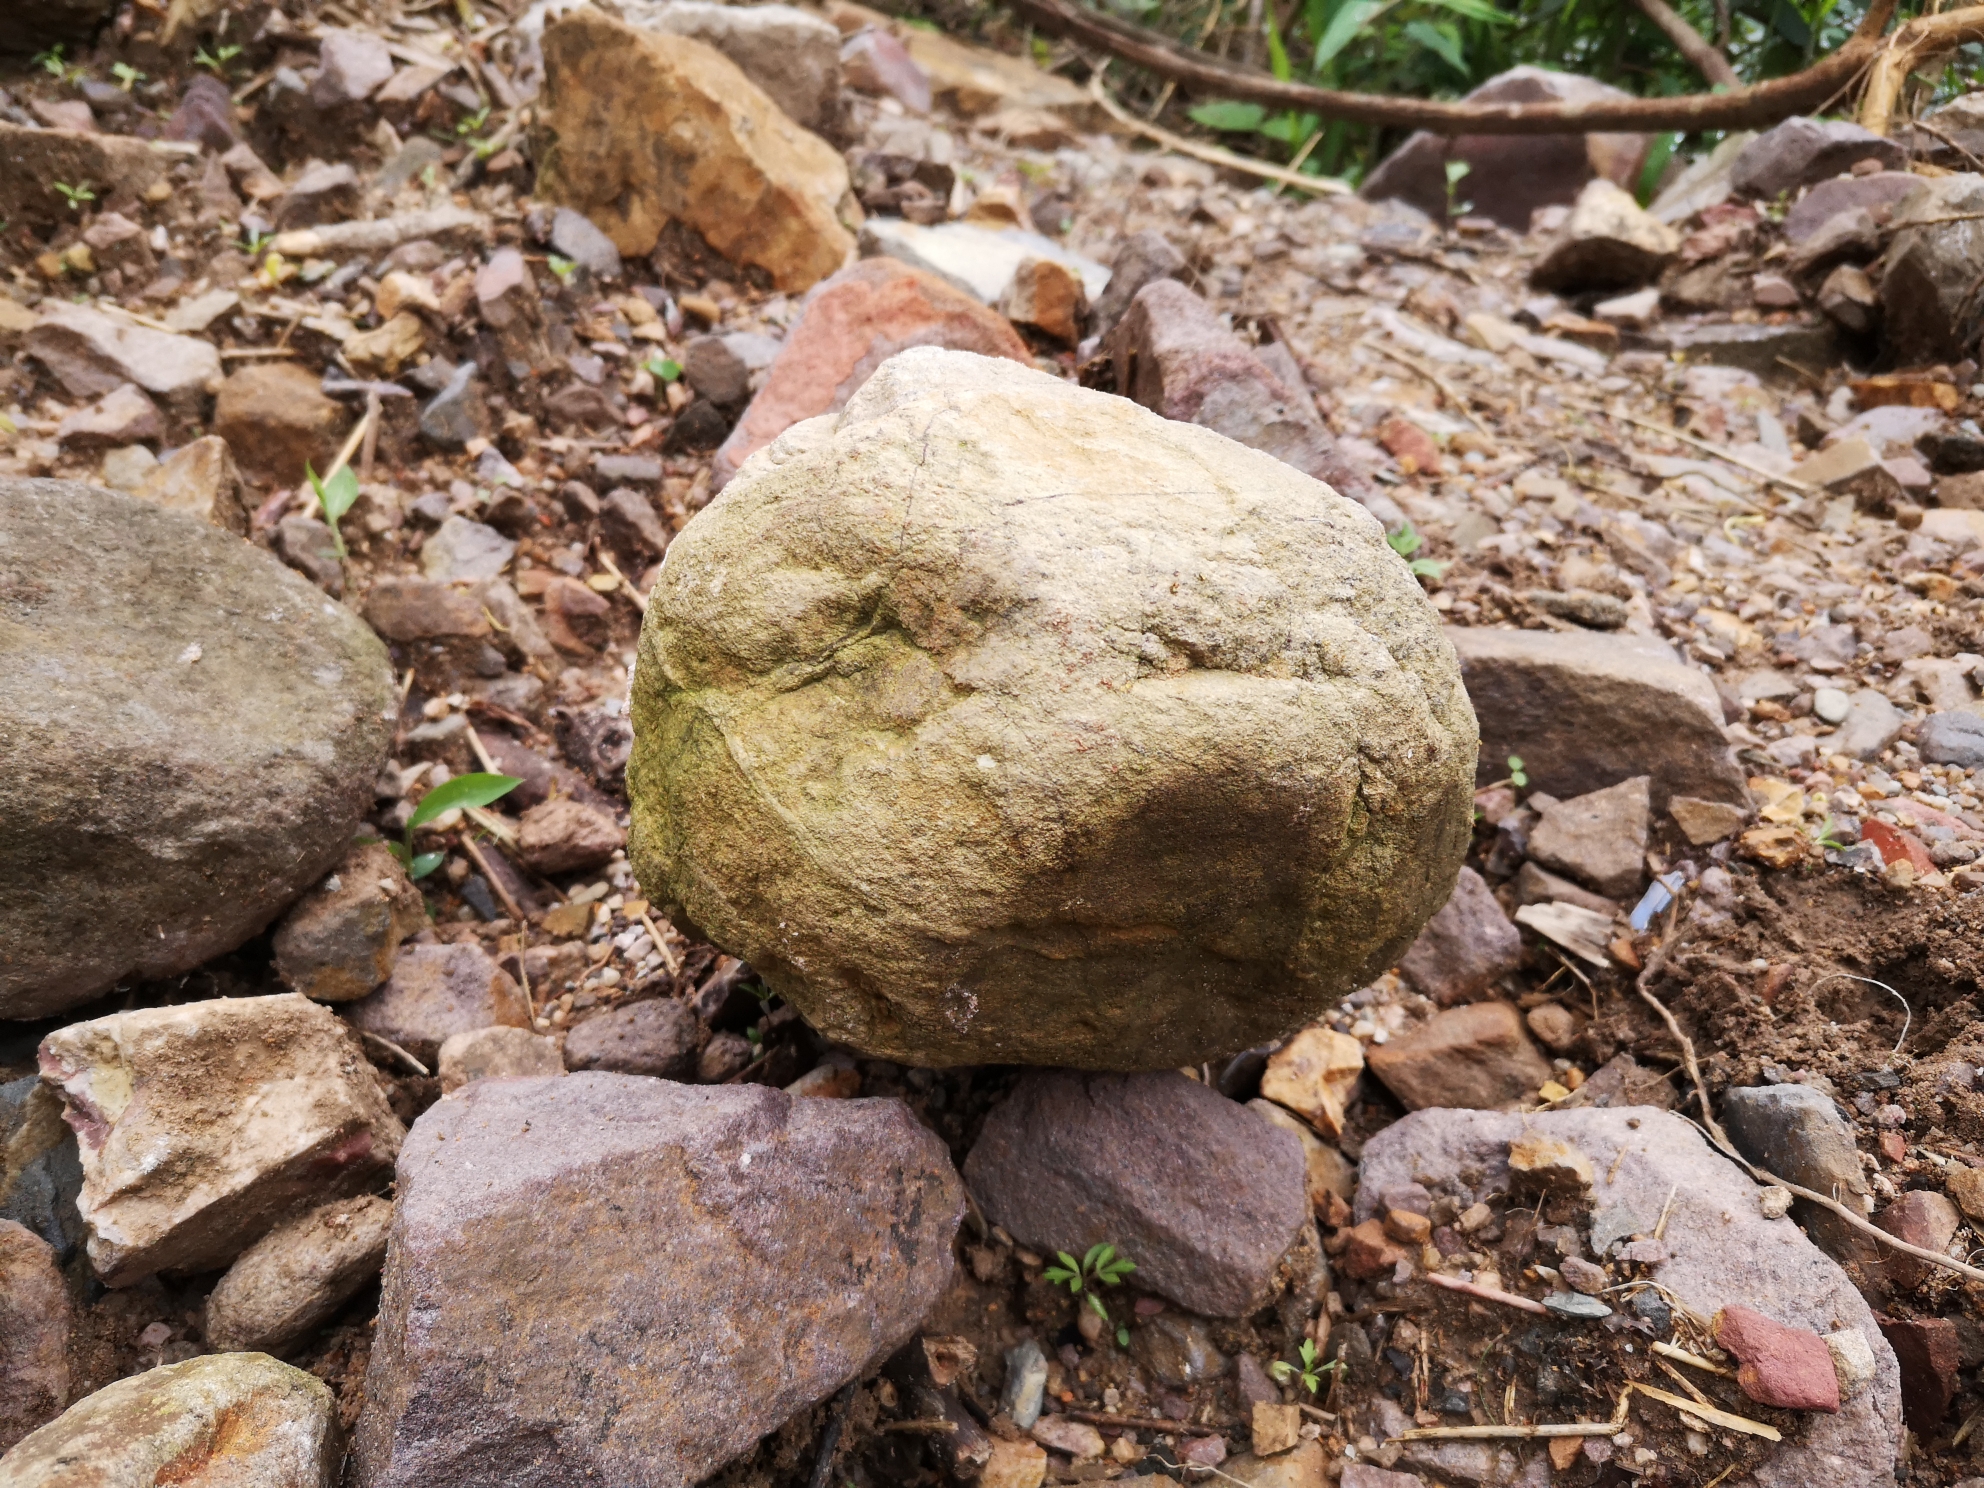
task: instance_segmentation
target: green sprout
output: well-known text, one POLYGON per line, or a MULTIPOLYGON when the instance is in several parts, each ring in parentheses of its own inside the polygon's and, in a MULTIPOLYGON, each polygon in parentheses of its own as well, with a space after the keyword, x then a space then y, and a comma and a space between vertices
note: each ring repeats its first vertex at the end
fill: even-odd
POLYGON ((259 231, 252 228, 245 228, 241 246, 245 254, 252 260, 259 260, 267 247, 273 240, 273 233, 259 231))
MULTIPOLYGON (((1125 1276, 1137 1269, 1133 1262, 1119 1254, 1114 1244, 1103 1242, 1091 1247, 1079 1261, 1066 1251, 1056 1252, 1060 1264, 1046 1268, 1044 1275, 1051 1284, 1066 1286, 1071 1294, 1082 1296, 1088 1308, 1106 1323, 1111 1321, 1108 1311, 1097 1292, 1096 1287, 1119 1285, 1125 1276)), ((1118 1341, 1125 1344, 1127 1329, 1118 1328, 1118 1341)))
POLYGON ((485 125, 491 112, 491 105, 486 104, 478 111, 458 121, 455 127, 455 133, 458 138, 466 138, 479 133, 485 125))
POLYGON ((96 199, 96 193, 88 183, 72 186, 62 181, 54 181, 51 188, 62 195, 71 209, 76 210, 83 204, 96 199))
POLYGON ((657 356, 649 359, 644 365, 644 369, 663 383, 673 383, 683 376, 683 367, 673 359, 657 356))
POLYGON ((1406 520, 1398 530, 1387 535, 1387 542, 1394 552, 1408 560, 1409 570, 1416 576, 1428 576, 1438 579, 1444 572, 1446 564, 1429 558, 1416 558, 1412 556, 1423 544, 1423 536, 1417 533, 1410 522, 1406 520))
POLYGON ((1512 755, 1507 758, 1507 766, 1509 770, 1509 782, 1519 788, 1526 787, 1529 783, 1523 760, 1518 756, 1512 755))
POLYGON ((122 91, 131 92, 135 83, 146 79, 149 75, 122 61, 111 64, 111 71, 122 91))
POLYGON ((57 44, 38 54, 32 59, 33 64, 59 78, 67 72, 67 66, 62 56, 63 48, 62 44, 57 44))
POLYGON ((1471 172, 1471 165, 1463 160, 1450 160, 1445 163, 1444 171, 1447 213, 1449 219, 1468 213, 1472 207, 1471 202, 1457 201, 1457 187, 1471 172))
POLYGON ((341 560, 348 555, 339 527, 340 520, 355 503, 360 493, 357 478, 349 466, 341 466, 327 479, 319 478, 306 461, 306 476, 323 512, 327 524, 331 530, 336 554, 341 560))
POLYGON ((411 879, 418 880, 432 873, 444 861, 445 853, 438 851, 416 854, 413 850, 414 832, 423 825, 452 809, 487 806, 510 792, 522 783, 520 778, 488 773, 470 773, 452 779, 428 792, 422 799, 408 820, 403 843, 387 844, 388 848, 406 869, 411 879))
POLYGON ((1312 1397, 1319 1391, 1323 1374, 1340 1375, 1346 1367, 1342 1359, 1320 1362, 1317 1347, 1313 1340, 1305 1338, 1298 1351, 1299 1365, 1283 1361, 1277 1361, 1269 1366, 1269 1373, 1277 1383, 1285 1384, 1292 1378, 1297 1378, 1312 1397))
POLYGON ((551 253, 547 258, 547 265, 553 274, 564 284, 568 285, 577 267, 576 262, 551 253))
POLYGON ((1834 834, 1835 818, 1828 814, 1821 826, 1817 828, 1813 835, 1815 843, 1821 848, 1836 851, 1846 851, 1849 845, 1837 839, 1834 834))
POLYGON ((211 54, 203 46, 197 50, 194 58, 196 65, 206 67, 218 76, 225 76, 227 69, 226 64, 242 52, 241 44, 219 45, 211 54))

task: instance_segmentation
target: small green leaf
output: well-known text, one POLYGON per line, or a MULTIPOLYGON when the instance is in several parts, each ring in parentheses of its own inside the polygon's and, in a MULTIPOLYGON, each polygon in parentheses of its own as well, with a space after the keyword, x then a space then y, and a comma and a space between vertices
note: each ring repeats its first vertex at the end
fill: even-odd
POLYGON ((649 359, 644 365, 646 370, 655 377, 665 383, 673 383, 683 376, 683 367, 672 359, 658 356, 649 359))
POLYGON ((1198 105, 1188 110, 1188 116, 1198 123, 1216 130, 1231 132, 1246 132, 1258 130, 1267 116, 1264 108, 1258 104, 1226 101, 1217 101, 1198 105))
POLYGON ((408 868, 408 875, 411 880, 417 881, 433 873, 441 864, 445 857, 445 852, 433 851, 414 856, 408 868))
POLYGON ((452 808, 486 806, 506 795, 522 783, 520 778, 497 774, 477 772, 458 776, 428 792, 417 806, 408 823, 408 834, 452 808))
POLYGON ((340 558, 347 556, 339 525, 340 520, 356 502, 360 493, 357 477, 349 466, 340 467, 328 480, 320 479, 306 461, 306 477, 318 500, 327 524, 332 530, 335 550, 340 558))
POLYGON ((1268 1372, 1277 1383, 1285 1383, 1295 1372, 1294 1367, 1285 1361, 1276 1360, 1268 1366, 1268 1372))
POLYGON ((1430 577, 1436 579, 1440 578, 1448 565, 1445 562, 1428 558, 1415 558, 1410 561, 1409 570, 1416 576, 1430 577))
POLYGON ((1422 20, 1414 20, 1404 27, 1403 34, 1442 59, 1465 81, 1471 79, 1457 30, 1450 25, 1441 26, 1422 20))
POLYGON ((1086 1295, 1086 1302, 1090 1309, 1105 1322, 1111 1321, 1105 1305, 1097 1293, 1090 1291, 1086 1295))
POLYGON ((1127 1326, 1118 1325, 1115 1336, 1118 1346, 1126 1350, 1130 1348, 1130 1336, 1127 1326))
POLYGON ((1445 182, 1450 189, 1456 186, 1471 173, 1472 167, 1466 160, 1450 159, 1444 165, 1445 182))
POLYGON ((1519 787, 1525 786, 1529 783, 1523 760, 1518 756, 1510 755, 1507 760, 1511 783, 1519 787))
POLYGON ((576 270, 577 266, 575 262, 555 254, 547 255, 547 266, 562 283, 568 283, 576 270))
POLYGON ((389 842, 385 844, 390 853, 405 867, 411 863, 411 855, 409 851, 403 844, 395 842, 389 842))
POLYGON ((1423 539, 1408 520, 1399 529, 1387 535, 1387 543, 1399 556, 1408 558, 1422 546, 1423 539))
POLYGON ((1390 6, 1382 0, 1351 0, 1333 16, 1316 45, 1312 59, 1312 71, 1320 71, 1357 37, 1371 21, 1390 6))

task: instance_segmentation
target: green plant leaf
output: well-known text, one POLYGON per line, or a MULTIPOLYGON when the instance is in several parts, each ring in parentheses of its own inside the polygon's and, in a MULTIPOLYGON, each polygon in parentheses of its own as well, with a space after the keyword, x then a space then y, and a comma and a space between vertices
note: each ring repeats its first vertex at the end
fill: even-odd
POLYGON ((562 283, 568 283, 577 267, 575 262, 556 254, 549 254, 547 258, 547 265, 553 274, 559 278, 562 283))
POLYGON ((1316 44, 1311 65, 1313 71, 1320 71, 1341 52, 1371 23, 1391 6, 1384 0, 1351 0, 1334 14, 1316 44))
POLYGON ((652 357, 644 364, 645 370, 665 383, 673 383, 683 376, 683 367, 673 359, 661 357, 652 357))
POLYGON ((1099 1294, 1091 1290, 1086 1293, 1086 1302, 1089 1308, 1105 1322, 1110 1321, 1109 1313, 1099 1294))
POLYGON ((1516 18, 1485 0, 1424 0, 1424 2, 1438 7, 1470 20, 1492 24, 1507 25, 1516 23, 1516 18))
POLYGON ((1423 544, 1423 537, 1417 533, 1409 520, 1401 525, 1399 529, 1387 535, 1387 543, 1398 556, 1410 558, 1423 544))
POLYGON ((1267 116, 1264 108, 1258 104, 1227 101, 1216 101, 1195 106, 1188 110, 1188 117, 1209 128, 1226 132, 1250 132, 1258 129, 1267 116))
POLYGON ((1442 27, 1423 20, 1414 20, 1403 27, 1403 34, 1441 58, 1465 81, 1471 80, 1458 32, 1450 26, 1442 27))
POLYGON ((428 792, 419 803, 408 822, 409 835, 423 824, 456 807, 482 807, 499 799, 523 783, 519 777, 477 772, 458 776, 428 792))
POLYGON ((1115 1336, 1118 1346, 1126 1350, 1130 1348, 1130 1335, 1127 1326, 1118 1325, 1115 1336))
POLYGON ((1447 566, 1445 562, 1428 558, 1414 558, 1409 563, 1409 570, 1416 576, 1430 577, 1436 579, 1441 578, 1447 566))
POLYGON ((444 861, 445 852, 433 851, 414 856, 408 866, 408 875, 411 880, 417 881, 433 873, 444 861))
POLYGON ((1272 74, 1279 81, 1288 81, 1292 76, 1292 68, 1288 54, 1274 19, 1273 12, 1269 7, 1264 16, 1264 27, 1272 74))
POLYGON ((306 461, 306 478, 317 498, 327 524, 332 530, 336 553, 341 559, 347 555, 339 526, 340 520, 356 502, 360 493, 357 477, 349 466, 341 466, 328 480, 320 479, 306 461))

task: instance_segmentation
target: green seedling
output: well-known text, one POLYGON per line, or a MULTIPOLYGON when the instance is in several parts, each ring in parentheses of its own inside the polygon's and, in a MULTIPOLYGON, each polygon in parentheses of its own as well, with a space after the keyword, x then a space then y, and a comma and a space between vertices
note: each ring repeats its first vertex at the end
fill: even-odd
POLYGON ((341 466, 327 479, 319 478, 306 462, 306 477, 317 498, 327 524, 331 530, 336 554, 341 560, 347 556, 347 551, 339 526, 340 520, 355 503, 360 493, 356 476, 349 466, 341 466))
POLYGON ((1292 1378, 1298 1379, 1312 1397, 1318 1392, 1324 1375, 1340 1375, 1346 1367, 1341 1359, 1320 1362, 1317 1348, 1313 1340, 1305 1339, 1298 1350, 1299 1365, 1279 1360, 1269 1366, 1269 1373, 1277 1383, 1285 1384, 1292 1378))
POLYGON ((562 284, 568 285, 577 267, 575 262, 552 253, 547 258, 547 266, 562 284))
POLYGON ((196 65, 205 67, 218 76, 225 76, 228 63, 242 52, 242 47, 238 44, 217 46, 211 54, 204 46, 196 51, 194 59, 196 65))
POLYGON ((1446 564, 1429 558, 1416 558, 1412 556, 1423 544, 1424 539, 1407 520, 1398 530, 1387 535, 1387 542, 1394 552, 1408 560, 1408 567, 1415 576, 1425 576, 1437 579, 1443 574, 1446 564))
POLYGON ((1814 834, 1814 842, 1823 849, 1837 851, 1846 851, 1849 845, 1839 840, 1835 835, 1835 819, 1829 814, 1814 834))
POLYGON ((1447 216, 1450 221, 1471 211, 1472 203, 1457 200, 1457 190, 1460 184, 1471 172, 1471 165, 1463 160, 1450 160, 1445 163, 1444 170, 1447 216))
MULTIPOLYGON (((1071 1294, 1082 1297, 1089 1309, 1105 1322, 1113 1321, 1097 1290, 1098 1286, 1118 1286, 1126 1276, 1137 1269, 1134 1262, 1119 1254, 1114 1244, 1102 1242, 1090 1248, 1079 1261, 1066 1251, 1056 1252, 1060 1264, 1047 1267, 1043 1275, 1051 1284, 1067 1287, 1071 1294)), ((1126 1343, 1127 1329, 1118 1328, 1118 1342, 1126 1343)))
POLYGON ((520 778, 488 773, 472 773, 456 777, 428 792, 409 818, 402 843, 386 845, 407 871, 410 879, 419 880, 431 874, 444 861, 445 853, 438 851, 416 854, 413 849, 414 834, 422 826, 452 809, 487 806, 506 795, 522 783, 520 778))
POLYGON ((96 200, 96 193, 88 183, 73 186, 61 181, 52 182, 52 189, 64 197, 71 210, 78 210, 83 204, 96 200))
POLYGON ((649 359, 644 365, 646 371, 662 382, 671 383, 679 380, 683 374, 683 367, 673 359, 656 356, 649 359))
POLYGON ((1507 758, 1507 767, 1509 771, 1509 783, 1519 788, 1527 787, 1529 782, 1523 761, 1520 756, 1512 755, 1507 758))
POLYGON ((145 80, 149 75, 128 64, 120 61, 112 64, 111 71, 121 90, 128 93, 132 90, 136 82, 145 80))

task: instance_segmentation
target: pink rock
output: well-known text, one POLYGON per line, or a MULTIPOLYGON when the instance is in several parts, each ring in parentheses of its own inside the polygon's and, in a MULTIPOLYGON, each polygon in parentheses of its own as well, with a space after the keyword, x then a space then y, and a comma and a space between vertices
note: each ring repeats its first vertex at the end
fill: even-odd
POLYGON ((1828 1346, 1816 1332, 1779 1323, 1748 1307, 1729 1306, 1717 1314, 1714 1324, 1715 1341, 1739 1360, 1738 1383, 1746 1395, 1760 1403, 1783 1408, 1837 1413, 1841 1406, 1838 1381, 1828 1346))
POLYGON ((892 96, 914 113, 928 113, 933 99, 929 77, 915 61, 899 39, 884 30, 870 28, 848 37, 841 47, 842 78, 847 87, 866 93, 892 96))
POLYGON ((765 382, 716 456, 712 481, 719 489, 749 457, 797 422, 840 409, 886 358, 913 346, 937 346, 1032 364, 1025 345, 1003 317, 934 276, 887 258, 858 261, 826 281, 808 300, 803 314, 769 369, 765 382))
POLYGON ((1218 1466, 1226 1460, 1227 1448, 1224 1436, 1213 1435, 1187 1439, 1178 1449, 1177 1454, 1180 1462, 1211 1468, 1218 1466))
POLYGON ((1340 1488, 1425 1488, 1424 1480, 1416 1474, 1389 1470, 1362 1463, 1345 1463, 1340 1481, 1340 1488))
MULTIPOLYGON (((1951 1200, 1934 1191, 1910 1190, 1882 1209, 1873 1221, 1883 1230, 1910 1245, 1942 1253, 1947 1251, 1962 1220, 1951 1200)), ((1931 1264, 1900 1253, 1890 1253, 1880 1267, 1889 1285, 1897 1291, 1909 1291, 1920 1285, 1931 1273, 1931 1264)), ((1881 844, 1884 858, 1891 861, 1885 843, 1881 844)), ((1895 831, 1897 837, 1909 835, 1895 831)))

